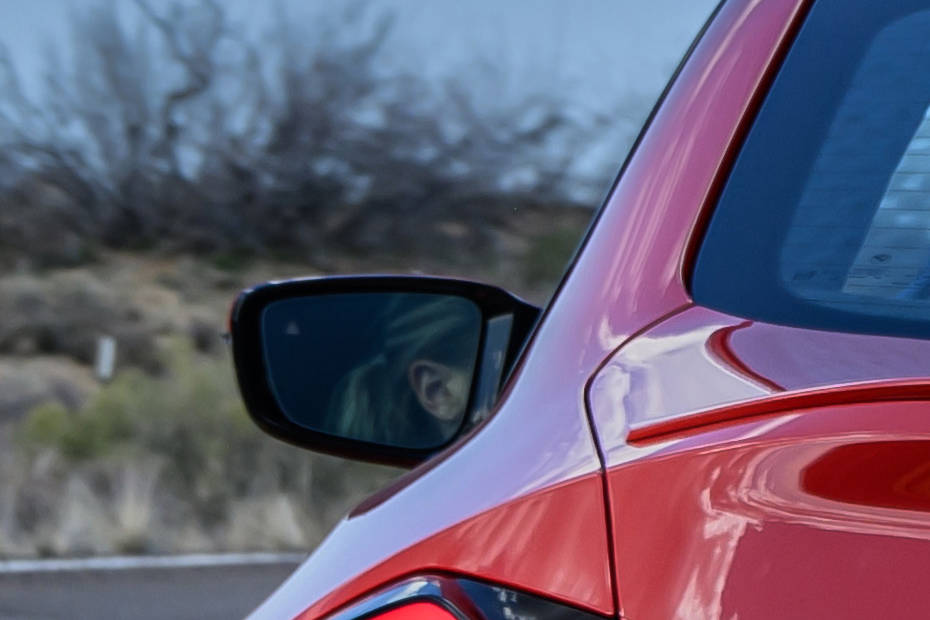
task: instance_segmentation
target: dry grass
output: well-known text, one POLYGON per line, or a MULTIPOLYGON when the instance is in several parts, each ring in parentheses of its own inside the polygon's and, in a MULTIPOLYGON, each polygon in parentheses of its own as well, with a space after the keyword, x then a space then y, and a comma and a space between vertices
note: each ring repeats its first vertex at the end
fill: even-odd
POLYGON ((508 283, 510 289, 542 304, 554 286, 562 260, 583 226, 585 214, 572 210, 562 215, 545 211, 517 213, 492 229, 484 263, 427 262, 401 257, 328 256, 326 265, 311 266, 266 260, 216 264, 187 256, 105 253, 85 267, 0 277, 0 311, 5 313, 0 330, 0 387, 9 398, 0 400, 0 557, 274 549, 305 550, 317 543, 348 508, 396 474, 396 470, 354 463, 299 450, 266 437, 250 422, 241 403, 226 350, 219 337, 228 305, 238 289, 266 279, 303 275, 381 271, 404 272, 421 271, 508 283), (107 384, 96 383, 88 367, 89 345, 100 332, 118 336, 119 373, 107 384))
POLYGON ((358 465, 297 450, 265 437, 245 416, 227 359, 196 352, 187 342, 175 341, 170 344, 165 373, 155 377, 133 370, 125 371, 75 412, 53 403, 36 407, 17 424, 18 451, 4 460, 0 481, 3 502, 0 511, 0 556, 23 556, 266 549, 304 549, 320 540, 338 514, 393 475, 391 470, 358 465))

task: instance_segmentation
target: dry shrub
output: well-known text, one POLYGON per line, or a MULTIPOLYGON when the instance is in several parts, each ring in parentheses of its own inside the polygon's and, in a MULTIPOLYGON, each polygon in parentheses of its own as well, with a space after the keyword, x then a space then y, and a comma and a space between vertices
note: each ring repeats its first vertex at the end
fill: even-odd
POLYGON ((71 410, 80 407, 97 388, 97 384, 90 369, 69 358, 61 356, 32 358, 10 357, 0 358, 0 423, 17 419, 34 407, 45 402, 55 402, 71 410))
POLYGON ((502 214, 535 201, 555 205, 596 200, 612 173, 612 164, 595 172, 574 166, 594 146, 611 120, 545 87, 518 100, 481 104, 474 93, 490 91, 508 79, 479 58, 467 63, 472 70, 468 85, 452 79, 437 84, 418 74, 392 67, 382 51, 393 30, 391 14, 375 14, 362 6, 297 27, 282 14, 270 34, 256 41, 215 1, 197 0, 190 2, 136 3, 132 18, 124 19, 103 4, 73 15, 70 48, 56 51, 73 62, 55 62, 56 52, 44 58, 45 92, 31 100, 19 83, 16 68, 0 51, 0 262, 26 261, 35 266, 76 264, 105 248, 140 249, 160 247, 214 256, 219 266, 236 271, 249 256, 272 253, 319 261, 329 248, 350 248, 359 253, 383 249, 385 238, 427 255, 451 236, 474 246, 484 241, 480 225, 489 204, 502 214))
POLYGON ((265 437, 248 419, 237 392, 228 359, 200 355, 186 340, 172 341, 164 375, 155 377, 131 370, 122 373, 75 412, 56 404, 45 404, 32 410, 17 428, 21 449, 17 466, 0 477, 3 487, 17 490, 12 496, 13 510, 0 511, 0 554, 55 554, 169 551, 209 551, 277 548, 302 550, 317 541, 349 506, 394 475, 394 470, 351 463, 298 450, 265 437), (31 542, 12 547, 2 541, 15 538, 31 542))
POLYGON ((0 279, 0 346, 0 354, 17 356, 40 355, 65 355, 87 365, 93 362, 98 338, 107 334, 118 339, 121 359, 126 363, 155 372, 161 367, 155 340, 158 326, 144 320, 146 310, 136 305, 97 276, 85 270, 64 270, 45 274, 21 274, 0 279))

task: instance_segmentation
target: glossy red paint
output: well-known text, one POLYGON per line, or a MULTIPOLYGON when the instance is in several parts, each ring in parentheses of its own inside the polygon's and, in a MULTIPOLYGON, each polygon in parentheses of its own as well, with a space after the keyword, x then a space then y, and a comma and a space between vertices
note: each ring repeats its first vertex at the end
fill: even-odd
POLYGON ((624 221, 630 235, 645 235, 626 244, 621 233, 613 252, 588 249, 583 257, 615 264, 612 272, 629 273, 627 280, 609 279, 614 297, 597 299, 615 313, 602 319, 603 331, 617 347, 591 382, 587 398, 606 465, 615 550, 616 582, 623 615, 634 618, 898 617, 920 615, 930 602, 921 568, 930 537, 925 473, 930 466, 929 417, 930 383, 926 379, 927 342, 835 334, 758 324, 692 306, 684 288, 688 265, 739 129, 804 11, 804 2, 728 3, 718 20, 727 35, 705 39, 712 51, 692 83, 687 72, 676 85, 700 96, 724 125, 709 127, 684 102, 677 108, 674 90, 664 110, 678 120, 677 133, 664 134, 665 123, 649 134, 673 154, 680 141, 706 149, 700 157, 690 151, 679 168, 641 149, 613 197, 625 195, 624 208, 606 212, 624 221), (650 324, 650 313, 666 315, 629 339, 613 326, 650 324), (884 466, 863 477, 874 453, 885 458, 884 466), (667 227, 657 234, 650 209, 656 209, 667 227), (686 178, 688 193, 676 193, 686 178), (639 161, 649 168, 638 178, 639 161))
POLYGON ((930 384, 922 362, 930 353, 929 342, 831 333, 761 324, 694 306, 685 285, 697 244, 740 142, 810 2, 806 0, 731 0, 723 6, 655 115, 513 376, 494 416, 472 435, 352 512, 300 569, 258 611, 255 617, 320 618, 406 576, 437 571, 474 576, 604 614, 636 618, 759 618, 916 615, 930 606, 930 578, 923 569, 930 546, 930 384))
MULTIPOLYGON (((821 332, 756 323, 690 305, 686 294, 667 305, 669 314, 619 345, 593 379, 587 396, 605 462, 615 550, 616 581, 623 615, 638 619, 658 618, 913 617, 924 615, 930 601, 930 581, 922 567, 930 547, 930 434, 930 383, 925 362, 930 352, 927 341, 821 332)), ((784 9, 783 21, 770 17, 756 23, 770 38, 749 37, 773 55, 803 6, 790 2, 765 4, 771 10, 784 9)), ((679 197, 678 208, 704 214, 715 181, 708 175, 691 198, 679 197)), ((654 259, 669 267, 676 257, 686 266, 695 243, 674 238, 654 259)), ((763 4, 746 2, 731 36, 752 31, 763 4)), ((687 281, 684 269, 671 275, 666 292, 687 281)), ((632 280, 630 304, 637 305, 639 290, 650 285, 632 280)), ((761 56, 754 75, 767 73, 761 56)), ((700 235, 700 220, 697 216, 692 234, 700 235)), ((739 61, 721 50, 718 57, 739 61)))
POLYGON ((314 553, 252 616, 257 618, 308 617, 321 617, 350 601, 403 576, 432 569, 477 576, 606 615, 615 613, 609 564, 608 531, 600 467, 584 403, 584 384, 594 365, 579 366, 580 343, 572 341, 573 332, 540 337, 515 374, 525 379, 512 380, 496 415, 469 438, 406 476, 403 480, 340 523, 314 553))
POLYGON ((800 485, 809 494, 833 501, 884 508, 930 512, 930 454, 927 440, 890 440, 865 443, 850 443, 833 448, 808 465, 802 472, 800 485))
POLYGON ((819 407, 870 402, 892 402, 908 400, 930 399, 930 379, 908 381, 893 381, 834 386, 824 388, 785 393, 691 414, 631 429, 627 439, 630 445, 669 439, 673 436, 685 435, 690 431, 705 431, 711 426, 782 414, 789 412, 802 412, 819 407))
MULTIPOLYGON (((612 605, 607 559, 606 529, 600 475, 591 475, 526 496, 473 517, 413 544, 362 574, 352 583, 352 589, 336 588, 300 615, 301 620, 320 617, 350 602, 360 593, 365 593, 411 574, 434 572, 449 572, 476 577, 569 603, 609 616, 612 605), (585 569, 575 573, 565 567, 579 567, 579 561, 596 560, 601 573, 585 569), (545 578, 546 590, 532 586, 545 578)), ((381 518, 376 511, 362 518, 350 519, 354 528, 338 530, 341 545, 333 552, 356 554, 356 544, 373 544, 381 518)), ((324 550, 313 555, 320 572, 312 575, 315 582, 327 568, 341 569, 346 562, 327 554, 330 548, 324 544, 324 550)), ((304 584, 310 583, 308 574, 299 572, 292 578, 304 584)))
POLYGON ((930 357, 930 341, 828 332, 757 323, 694 306, 671 317, 639 335, 611 356, 591 384, 590 403, 609 466, 612 462, 611 453, 627 440, 635 442, 748 416, 769 415, 790 408, 802 409, 832 403, 921 398, 928 394, 926 358, 930 357))
POLYGON ((586 417, 583 398, 585 373, 573 370, 571 356, 564 358, 570 338, 566 335, 552 340, 539 339, 537 350, 525 359, 521 373, 527 381, 512 381, 499 412, 468 440, 407 476, 406 481, 362 511, 356 512, 340 523, 309 559, 253 614, 257 618, 291 618, 306 611, 305 617, 320 617, 381 585, 428 568, 475 575, 610 616, 613 612, 606 522, 599 462, 586 417))
POLYGON ((801 9, 801 0, 730 0, 710 26, 645 133, 571 271, 551 305, 490 421, 469 439, 457 445, 436 464, 416 470, 391 494, 383 494, 372 508, 346 518, 303 565, 254 613, 255 618, 319 617, 399 577, 433 568, 475 575, 610 616, 619 612, 610 573, 609 538, 599 456, 587 417, 586 384, 607 356, 633 335, 690 303, 682 279, 685 251, 704 207, 712 202, 778 56, 777 49, 801 9))
POLYGON ((930 583, 918 575, 930 538, 930 440, 930 388, 925 361, 930 355, 927 341, 825 332, 755 323, 694 306, 647 330, 614 354, 591 385, 590 400, 605 455, 613 517, 618 582, 624 613, 634 618, 820 617, 919 616, 930 600, 922 594, 930 583))
POLYGON ((737 324, 715 331, 707 340, 706 346, 708 353, 718 358, 724 365, 728 366, 747 378, 767 387, 772 391, 783 391, 784 387, 767 377, 753 370, 743 358, 735 353, 733 343, 734 334, 738 331, 746 329, 753 325, 753 321, 743 321, 737 324))
POLYGON ((923 401, 833 406, 702 429, 683 439, 642 447, 626 446, 609 475, 611 492, 618 502, 615 517, 616 550, 624 613, 634 618, 921 617, 930 604, 930 577, 923 568, 930 546, 930 499, 926 473, 930 468, 930 403, 923 401))

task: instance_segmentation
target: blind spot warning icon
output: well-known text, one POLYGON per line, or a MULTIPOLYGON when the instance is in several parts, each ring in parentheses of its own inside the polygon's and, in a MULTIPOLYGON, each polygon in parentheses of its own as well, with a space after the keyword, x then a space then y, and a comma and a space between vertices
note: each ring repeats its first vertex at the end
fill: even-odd
POLYGON ((300 335, 300 329, 296 321, 290 321, 287 325, 285 329, 285 335, 296 336, 300 335))

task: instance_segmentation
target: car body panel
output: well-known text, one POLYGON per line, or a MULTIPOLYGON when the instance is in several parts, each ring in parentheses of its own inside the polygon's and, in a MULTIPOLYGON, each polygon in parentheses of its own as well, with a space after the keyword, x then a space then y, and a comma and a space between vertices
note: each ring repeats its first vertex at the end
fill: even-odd
POLYGON ((601 465, 587 416, 585 385, 606 357, 634 334, 689 301, 682 282, 681 254, 699 215, 693 204, 711 200, 715 186, 732 156, 742 123, 755 104, 778 44, 801 7, 797 0, 776 0, 763 3, 737 0, 727 3, 707 31, 653 119, 591 232, 567 279, 562 284, 504 392, 495 415, 468 438, 412 473, 368 511, 347 517, 300 568, 253 614, 253 618, 292 617, 307 610, 311 616, 321 616, 379 586, 428 566, 455 572, 473 571, 488 542, 478 523, 494 534, 495 548, 512 550, 513 559, 499 559, 500 570, 485 577, 610 616, 617 612, 609 576, 608 530, 600 476, 601 465), (562 556, 557 567, 532 555, 522 527, 502 527, 497 512, 510 512, 527 502, 539 515, 539 532, 547 532, 546 547, 587 549, 562 556), (579 540, 575 528, 564 527, 569 514, 587 526, 579 540), (579 488, 590 490, 584 498, 572 490, 579 488), (451 550, 444 543, 457 540, 451 550))
POLYGON ((615 613, 609 567, 608 533, 600 462, 587 417, 583 387, 600 358, 582 358, 577 330, 556 312, 548 328, 543 326, 501 398, 498 412, 461 442, 430 460, 342 521, 301 567, 252 614, 254 618, 294 617, 307 610, 310 616, 324 615, 373 589, 427 567, 468 574, 482 567, 480 576, 606 615, 615 613), (512 557, 484 562, 489 534, 494 534, 496 548, 512 550, 512 557), (552 547, 585 549, 586 553, 571 553, 555 564, 544 560, 552 547), (526 516, 520 505, 531 506, 536 530, 519 520, 507 522, 506 514, 526 516), (545 544, 537 549, 540 555, 534 558, 525 536, 537 530, 545 544), (569 515, 585 525, 582 531, 565 526, 569 515))
POLYGON ((744 137, 811 0, 730 0, 723 4, 655 113, 507 385, 494 415, 467 437, 353 511, 254 616, 318 618, 412 574, 436 571, 468 575, 534 593, 607 616, 640 618, 792 617, 812 615, 905 615, 930 605, 930 581, 920 569, 930 541, 930 439, 930 383, 919 363, 929 344, 905 339, 853 336, 763 324, 694 306, 686 286, 702 233, 744 137))
POLYGON ((930 577, 924 569, 930 548, 930 402, 904 401, 821 407, 700 428, 676 439, 629 446, 614 455, 616 464, 608 473, 613 505, 618 576, 624 614, 637 618, 923 617, 930 603, 930 577))
POLYGON ((409 473, 364 510, 356 510, 343 520, 295 573, 252 614, 254 618, 294 617, 307 610, 310 618, 324 615, 371 590, 427 567, 489 578, 528 592, 546 592, 546 596, 605 614, 613 613, 606 521, 600 467, 582 404, 574 403, 574 411, 551 398, 559 379, 549 376, 547 391, 534 381, 524 382, 507 398, 529 413, 534 425, 519 416, 495 415, 457 448, 440 455, 409 473), (586 551, 571 554, 555 565, 548 559, 548 549, 570 546, 586 551), (493 535, 495 549, 513 554, 494 556, 487 544, 493 535))
MULTIPOLYGON (((629 303, 684 287, 677 307, 619 346, 592 379, 588 394, 592 420, 605 461, 615 550, 616 582, 622 615, 640 620, 655 618, 913 617, 925 615, 930 581, 921 567, 930 549, 928 473, 930 469, 930 382, 925 364, 929 347, 926 341, 826 332, 760 323, 693 306, 685 289, 688 273, 719 182, 694 155, 686 163, 690 175, 705 170, 702 184, 692 177, 693 195, 677 194, 666 203, 654 194, 642 206, 660 209, 667 223, 664 245, 655 258, 647 235, 640 248, 644 267, 664 260, 665 271, 647 270, 640 280, 631 282, 629 303), (691 223, 684 240, 677 226, 691 223), (665 289, 653 288, 667 274, 665 289)), ((740 15, 727 43, 717 42, 718 78, 725 84, 743 70, 763 81, 808 3, 748 2, 725 5, 740 15), (757 28, 756 35, 732 51, 740 34, 757 28)), ((730 88, 731 102, 715 108, 715 118, 729 114, 725 128, 737 128, 759 93, 730 88)), ((695 143, 712 150, 707 158, 725 163, 734 135, 721 131, 717 142, 707 134, 692 137, 695 143)), ((666 177, 671 195, 678 177, 673 165, 666 177)), ((644 217, 632 214, 628 225, 641 232, 644 217)), ((723 97, 705 92, 706 105, 720 104, 723 97)), ((689 111, 683 106, 673 115, 686 125, 689 111)), ((703 83, 713 82, 713 61, 703 83)), ((656 177, 663 169, 657 160, 651 164, 656 177)), ((617 269, 633 269, 632 261, 617 269)), ((683 138, 670 136, 667 145, 683 138)))
MULTIPOLYGON (((352 583, 352 589, 336 588, 303 613, 300 618, 309 620, 330 612, 364 593, 412 574, 449 572, 478 578, 572 604, 608 616, 613 607, 608 567, 606 561, 608 551, 601 477, 594 474, 528 495, 470 518, 430 537, 416 542, 367 571, 352 583), (592 559, 599 559, 600 573, 592 573, 592 559)), ((326 578, 322 573, 340 570, 353 563, 359 545, 371 546, 373 537, 384 531, 381 514, 370 514, 350 520, 352 530, 340 530, 338 547, 326 546, 314 556, 316 571, 311 577, 314 584, 326 578)))
POLYGON ((891 392, 881 400, 915 397, 928 391, 926 359, 930 358, 930 342, 925 340, 820 331, 754 322, 700 307, 689 307, 643 333, 617 351, 597 374, 589 390, 590 404, 608 466, 613 463, 612 452, 624 448, 627 439, 634 440, 744 415, 757 415, 779 411, 787 401, 794 407, 809 407, 811 398, 820 403, 876 399, 875 390, 891 392), (900 379, 914 379, 903 392, 900 379))

